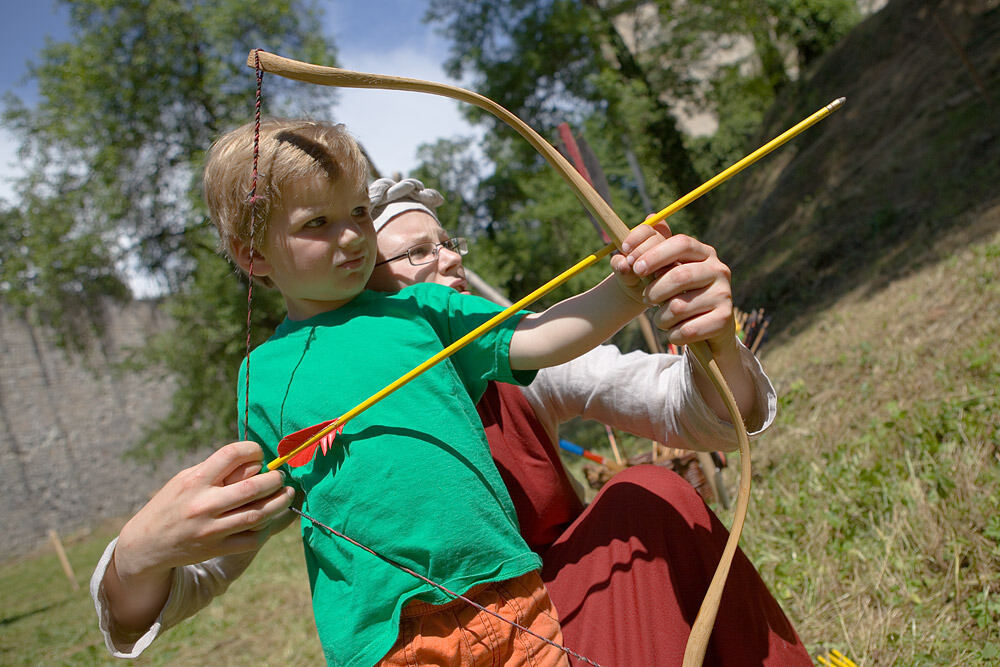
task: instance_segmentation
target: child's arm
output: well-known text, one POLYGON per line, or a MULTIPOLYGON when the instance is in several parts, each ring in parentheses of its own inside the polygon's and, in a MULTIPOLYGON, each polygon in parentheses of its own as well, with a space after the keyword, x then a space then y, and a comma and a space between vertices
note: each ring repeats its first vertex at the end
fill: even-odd
MULTIPOLYGON (((668 333, 669 341, 679 345, 701 340, 707 341, 723 374, 730 384, 742 412, 751 411, 754 405, 754 385, 741 360, 736 340, 729 269, 717 256, 715 249, 688 236, 672 236, 668 226, 662 222, 652 226, 641 225, 630 231, 623 245, 624 254, 612 256, 611 263, 618 280, 610 278, 591 290, 565 300, 543 312, 527 316, 520 322, 511 340, 510 353, 512 369, 538 368, 563 363, 598 345, 649 306, 660 306, 653 322, 668 333)), ((724 405, 704 372, 699 368, 694 379, 701 394, 716 413, 726 414, 724 405)))
POLYGON ((176 475, 123 527, 112 555, 97 588, 107 609, 114 632, 123 636, 134 636, 147 631, 163 609, 171 590, 174 568, 227 555, 255 552, 272 533, 287 525, 292 515, 285 511, 294 497, 293 489, 282 486, 282 474, 276 471, 261 475, 262 450, 253 442, 238 442, 223 447, 203 462, 176 475))

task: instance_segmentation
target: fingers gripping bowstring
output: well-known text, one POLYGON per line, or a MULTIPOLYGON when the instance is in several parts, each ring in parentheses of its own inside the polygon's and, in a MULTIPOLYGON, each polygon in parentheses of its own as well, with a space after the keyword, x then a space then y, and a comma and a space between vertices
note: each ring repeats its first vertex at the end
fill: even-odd
MULTIPOLYGON (((252 321, 253 267, 255 250, 254 243, 257 226, 258 206, 257 201, 259 149, 261 118, 263 70, 260 65, 259 50, 254 50, 254 66, 256 78, 256 88, 252 158, 251 186, 248 200, 251 209, 250 216, 246 336, 245 367, 244 437, 249 438, 250 360, 252 321)), ((463 601, 474 608, 534 637, 573 658, 594 667, 602 666, 562 645, 536 633, 529 628, 489 610, 466 596, 453 591, 325 524, 294 507, 288 508, 330 534, 344 540, 383 561, 389 565, 414 577, 455 599, 463 601)))

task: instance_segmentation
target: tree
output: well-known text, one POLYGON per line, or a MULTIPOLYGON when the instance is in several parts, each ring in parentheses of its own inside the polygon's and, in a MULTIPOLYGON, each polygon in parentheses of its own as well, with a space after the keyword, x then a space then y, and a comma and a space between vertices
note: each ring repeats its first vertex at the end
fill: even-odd
POLYGON ((102 323, 100 314, 107 299, 121 301, 128 298, 128 288, 118 277, 101 269, 113 260, 96 234, 74 233, 72 215, 66 210, 49 211, 46 225, 34 225, 38 212, 49 210, 46 202, 28 196, 20 207, 0 211, 0 248, 3 258, 0 268, 0 291, 6 304, 23 313, 30 309, 37 322, 62 322, 55 332, 57 343, 77 351, 81 350, 93 331, 100 330, 102 323))
MULTIPOLYGON (((668 184, 677 195, 689 191, 701 182, 686 150, 671 109, 663 101, 648 72, 649 63, 642 62, 628 47, 612 20, 634 2, 599 3, 594 0, 517 0, 431 0, 427 20, 441 25, 443 33, 452 40, 451 55, 446 65, 451 75, 460 78, 471 73, 474 88, 508 108, 544 134, 564 120, 578 123, 598 113, 606 122, 605 132, 612 136, 628 135, 646 153, 654 181, 668 184)), ((508 131, 478 110, 470 109, 469 116, 488 124, 494 133, 504 136, 508 131)), ((521 147, 506 147, 527 166, 538 158, 521 147)), ((671 77, 669 69, 656 62, 661 85, 671 77)))
MULTIPOLYGON (((333 59, 332 50, 318 34, 315 12, 295 0, 248 6, 242 3, 199 0, 80 0, 68 3, 75 42, 49 43, 29 72, 39 85, 40 101, 31 109, 14 96, 6 98, 3 121, 22 139, 21 153, 30 171, 21 184, 21 195, 74 214, 73 229, 96 234, 118 258, 135 251, 147 268, 165 279, 170 287, 178 287, 192 267, 183 257, 190 249, 192 231, 202 228, 196 183, 200 158, 218 133, 251 117, 253 80, 243 62, 251 47, 265 45, 313 58, 333 59), (73 203, 62 201, 71 194, 73 203)), ((309 107, 316 110, 331 103, 329 94, 317 93, 309 107)), ((102 268, 108 275, 121 271, 120 263, 112 263, 102 268)), ((42 215, 30 212, 43 225, 42 215)))
POLYGON ((663 39, 651 48, 661 59, 700 71, 697 82, 685 91, 685 101, 694 108, 712 113, 720 122, 713 136, 688 138, 687 144, 698 167, 705 173, 715 173, 743 155, 778 94, 797 78, 852 28, 861 17, 855 0, 706 0, 696 3, 679 0, 657 0, 663 39))
MULTIPOLYGON (((437 24, 452 43, 448 67, 451 75, 471 81, 473 87, 515 112, 546 135, 564 119, 578 124, 589 118, 603 118, 603 132, 633 145, 652 183, 666 186, 666 195, 683 195, 743 153, 778 92, 843 35, 859 19, 854 0, 706 0, 702 2, 668 0, 432 0, 425 20, 437 24), (708 111, 720 121, 718 136, 701 138, 683 136, 676 119, 687 110, 708 111), (750 49, 735 60, 718 62, 728 48, 747 45, 750 49)), ((536 157, 523 146, 494 142, 493 147, 512 167, 518 162, 529 170, 536 157)), ((697 233, 709 215, 710 202, 697 202, 681 218, 688 230, 697 233)), ((508 136, 510 132, 475 108, 468 115, 488 125, 495 136, 508 136)))
MULTIPOLYGON (((512 156, 518 151, 506 150, 512 142, 502 137, 488 136, 483 149, 492 156, 493 172, 470 179, 472 155, 468 143, 443 140, 421 151, 422 164, 415 174, 429 186, 438 188, 445 194, 446 203, 437 211, 445 228, 476 239, 465 263, 514 300, 522 297, 603 245, 583 206, 557 173, 544 162, 535 161, 527 166, 512 156)), ((594 123, 576 129, 587 136, 608 178, 614 209, 627 221, 637 225, 645 215, 634 186, 634 176, 614 137, 606 137, 594 123)), ((572 279, 563 290, 540 300, 539 308, 592 286, 607 274, 607 266, 602 264, 572 279)))
MULTIPOLYGON (((126 266, 137 263, 166 289, 169 308, 182 315, 173 331, 162 333, 136 361, 165 367, 178 385, 171 418, 177 436, 171 445, 198 445, 235 435, 233 391, 244 335, 232 330, 246 321, 246 296, 232 270, 215 252, 214 234, 206 220, 199 188, 201 160, 214 137, 253 118, 254 76, 244 63, 250 49, 261 47, 317 62, 333 63, 335 51, 319 30, 318 11, 308 0, 281 0, 250 4, 226 0, 76 0, 68 4, 73 41, 49 43, 29 70, 41 95, 33 107, 14 97, 5 98, 3 121, 19 138, 27 174, 19 185, 20 206, 6 217, 16 223, 3 236, 3 298, 39 314, 71 343, 84 346, 86 330, 76 325, 81 309, 99 326, 101 305, 108 296, 126 298, 126 266)), ((264 80, 268 114, 304 113, 329 108, 333 99, 328 89, 311 90, 309 96, 288 96, 291 84, 275 77, 264 80)), ((257 318, 266 322, 276 311, 273 300, 259 303, 257 318)))

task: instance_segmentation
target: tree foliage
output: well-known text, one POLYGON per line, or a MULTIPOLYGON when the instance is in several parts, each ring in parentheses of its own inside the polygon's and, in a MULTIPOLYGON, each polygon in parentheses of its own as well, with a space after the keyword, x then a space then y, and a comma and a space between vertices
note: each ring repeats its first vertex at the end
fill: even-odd
MULTIPOLYGON (((702 177, 717 173, 747 152, 778 92, 843 35, 859 17, 852 0, 795 0, 791 1, 711 0, 695 3, 678 0, 431 0, 427 18, 451 40, 449 73, 513 111, 558 145, 556 126, 566 120, 589 141, 609 177, 613 207, 630 224, 700 184, 702 177), (684 135, 676 118, 694 112, 708 113, 718 118, 718 130, 707 136, 684 135), (626 163, 631 151, 642 170, 639 174, 626 163), (645 185, 653 205, 643 204, 639 190, 645 185)), ((420 176, 447 193, 455 208, 441 210, 458 232, 479 237, 466 263, 513 298, 521 297, 600 245, 578 201, 526 143, 493 118, 472 107, 467 115, 488 129, 483 151, 494 166, 492 173, 469 169, 469 146, 450 140, 426 148, 420 176)), ((687 210, 669 220, 674 230, 697 234, 712 208, 710 199, 693 215, 687 210)), ((601 275, 597 268, 571 282, 570 291, 586 287, 601 275)))
MULTIPOLYGON (((255 4, 193 0, 78 0, 68 3, 74 41, 49 43, 30 67, 30 76, 38 85, 39 101, 30 107, 12 95, 5 100, 3 121, 21 140, 21 155, 28 173, 19 185, 23 214, 33 230, 86 242, 95 250, 89 270, 107 280, 122 278, 125 257, 131 257, 172 289, 179 289, 193 268, 191 252, 211 241, 205 231, 198 185, 200 159, 207 148, 222 131, 247 120, 252 112, 253 76, 243 63, 250 48, 264 46, 312 58, 333 59, 331 49, 318 35, 314 11, 294 0, 255 4)), ((11 285, 31 295, 41 292, 43 282, 11 285)), ((310 101, 315 109, 331 101, 321 93, 310 101)), ((37 274, 45 270, 39 262, 33 262, 37 274)))
POLYGON ((62 323, 54 331, 57 343, 79 351, 83 342, 102 327, 101 312, 107 300, 121 301, 128 298, 128 288, 117 276, 102 269, 112 260, 98 234, 74 231, 72 213, 63 209, 49 210, 46 202, 28 196, 20 208, 9 208, 0 212, 0 249, 4 258, 0 265, 0 291, 6 304, 23 313, 30 312, 37 321, 62 323), (48 217, 45 225, 34 225, 35 216, 42 210, 48 217))
POLYGON ((856 24, 861 17, 855 0, 707 0, 693 4, 676 0, 659 0, 659 23, 667 37, 652 49, 669 62, 684 63, 697 80, 689 80, 690 87, 674 91, 675 98, 695 110, 709 113, 718 120, 718 129, 710 135, 688 138, 687 143, 695 163, 703 173, 715 173, 739 158, 751 147, 747 141, 755 137, 766 113, 782 90, 795 81, 856 24))
MULTIPOLYGON (((504 160, 504 154, 492 144, 508 142, 494 138, 487 140, 486 150, 493 153, 495 167, 491 173, 470 176, 471 171, 460 166, 475 159, 468 143, 445 140, 424 148, 422 166, 414 175, 445 193, 447 203, 437 210, 443 225, 450 230, 476 239, 465 262, 485 279, 513 299, 520 298, 588 255, 603 247, 604 243, 580 201, 552 168, 542 161, 529 166, 504 160)), ((575 133, 590 141, 609 182, 613 207, 626 221, 634 225, 644 219, 645 213, 636 193, 634 175, 621 152, 611 148, 618 143, 608 139, 593 125, 575 128, 575 133)), ((602 264, 570 280, 566 286, 539 301, 540 307, 592 286, 608 273, 607 265, 602 264)))
MULTIPOLYGON (((4 214, 2 296, 53 326, 70 346, 86 347, 88 331, 100 330, 101 310, 109 297, 128 298, 128 269, 137 266, 167 292, 167 307, 179 316, 172 331, 155 333, 149 347, 135 361, 163 368, 178 386, 171 415, 154 435, 174 447, 211 443, 235 435, 234 387, 246 322, 246 293, 230 266, 215 253, 215 234, 205 217, 200 191, 201 161, 210 143, 223 132, 253 118, 255 79, 245 62, 251 48, 263 48, 316 62, 333 63, 335 51, 319 30, 318 9, 306 0, 281 0, 250 4, 226 0, 67 0, 72 40, 48 43, 28 72, 39 88, 38 102, 30 104, 8 95, 2 119, 21 141, 21 154, 27 173, 19 185, 20 206, 4 214)), ((291 83, 274 78, 265 79, 266 112, 274 115, 307 113, 329 108, 333 100, 328 89, 311 90, 309 96, 289 96, 291 83)), ((263 298, 256 307, 261 325, 279 313, 273 298, 263 298)))
MULTIPOLYGON (((544 134, 563 121, 579 123, 596 114, 604 120, 604 131, 612 136, 629 136, 647 155, 656 180, 665 183, 676 192, 685 192, 699 185, 700 179, 690 160, 671 110, 662 100, 648 70, 653 63, 644 62, 631 51, 613 21, 626 3, 580 2, 576 0, 523 0, 500 2, 493 0, 431 0, 427 19, 439 25, 452 42, 447 68, 452 76, 471 78, 474 88, 508 108, 544 134)), ((527 149, 518 144, 502 149, 511 152, 511 158, 529 167, 537 158, 527 149)), ((470 109, 469 116, 486 123, 495 134, 509 137, 511 132, 476 109, 470 109)), ((660 81, 669 79, 672 70, 657 63, 660 81)))
MULTIPOLYGON (((448 71, 508 108, 550 138, 559 122, 569 121, 579 126, 588 121, 617 148, 619 160, 623 144, 632 146, 661 202, 693 190, 702 180, 742 155, 778 91, 841 37, 859 17, 853 0, 709 0, 697 3, 675 0, 432 0, 426 18, 451 40, 448 71), (719 131, 708 137, 685 136, 676 118, 690 112, 706 112, 719 119, 719 131)), ((477 109, 469 109, 469 117, 485 124, 492 135, 486 154, 498 165, 498 173, 508 172, 523 180, 536 172, 539 158, 507 129, 477 109)), ((708 212, 708 205, 700 202, 673 222, 680 227, 697 233, 708 212)), ((537 181, 530 188, 505 186, 506 193, 538 192, 537 181)), ((483 186, 497 191, 492 175, 483 186)))

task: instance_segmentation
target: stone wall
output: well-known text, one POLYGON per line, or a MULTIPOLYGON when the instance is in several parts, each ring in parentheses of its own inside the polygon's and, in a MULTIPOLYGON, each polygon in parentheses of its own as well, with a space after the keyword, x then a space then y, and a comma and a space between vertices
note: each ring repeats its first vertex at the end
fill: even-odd
POLYGON ((132 514, 164 482, 181 469, 204 457, 208 450, 183 457, 172 455, 154 464, 136 461, 124 456, 137 442, 144 425, 166 414, 171 390, 156 374, 125 373, 112 369, 129 348, 141 345, 146 335, 168 321, 153 302, 135 302, 125 308, 111 308, 108 331, 98 348, 84 357, 72 356, 54 346, 48 332, 25 321, 0 302, 0 508, 0 559, 21 554, 41 545, 51 527, 63 534, 76 532, 102 520, 132 514))

